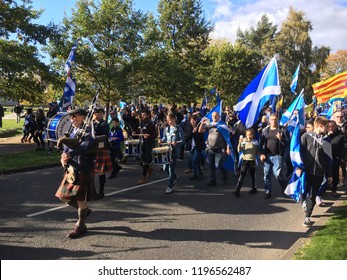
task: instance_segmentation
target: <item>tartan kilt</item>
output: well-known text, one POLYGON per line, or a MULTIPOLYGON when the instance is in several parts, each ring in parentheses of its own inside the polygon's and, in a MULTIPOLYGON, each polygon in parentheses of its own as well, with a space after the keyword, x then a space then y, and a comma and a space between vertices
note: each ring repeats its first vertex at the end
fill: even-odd
POLYGON ((98 149, 98 151, 96 157, 95 165, 94 169, 95 173, 99 173, 102 174, 112 170, 112 162, 109 153, 109 151, 105 149, 98 149))
POLYGON ((55 194, 60 200, 64 202, 68 202, 72 200, 81 201, 87 201, 94 200, 97 194, 94 183, 94 175, 93 171, 86 173, 78 173, 78 184, 74 184, 66 182, 67 174, 65 174, 61 184, 55 194))

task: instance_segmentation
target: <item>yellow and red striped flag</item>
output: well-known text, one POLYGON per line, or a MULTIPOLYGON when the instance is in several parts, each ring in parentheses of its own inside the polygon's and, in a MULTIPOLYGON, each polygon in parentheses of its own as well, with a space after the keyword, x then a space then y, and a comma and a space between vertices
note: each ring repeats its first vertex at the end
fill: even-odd
POLYGON ((333 97, 337 97, 339 95, 344 95, 344 94, 347 89, 347 71, 338 74, 324 81, 316 83, 312 85, 314 93, 317 99, 317 103, 324 103, 326 102, 333 97))

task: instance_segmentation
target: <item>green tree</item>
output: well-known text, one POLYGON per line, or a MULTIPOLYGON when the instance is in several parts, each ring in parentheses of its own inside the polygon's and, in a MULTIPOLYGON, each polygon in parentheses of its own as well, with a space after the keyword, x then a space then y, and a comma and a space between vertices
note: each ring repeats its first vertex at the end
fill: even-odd
POLYGON ((78 0, 70 18, 64 18, 63 27, 60 33, 52 43, 50 50, 50 54, 56 61, 62 65, 68 54, 74 41, 78 39, 75 74, 77 82, 76 98, 80 103, 91 98, 96 88, 100 88, 100 102, 109 105, 110 102, 123 98, 128 94, 129 86, 129 81, 128 76, 132 69, 132 61, 141 56, 143 52, 143 34, 145 30, 145 17, 142 12, 133 10, 133 0, 103 0, 97 2, 93 0, 78 0))
POLYGON ((335 54, 330 54, 328 58, 326 59, 326 63, 321 72, 321 80, 324 80, 329 78, 339 73, 347 71, 347 50, 338 50, 335 54))
POLYGON ((53 35, 55 27, 52 23, 47 26, 32 23, 32 21, 39 18, 42 12, 33 10, 31 5, 32 1, 22 1, 22 5, 18 5, 16 1, 4 0, 0 2, 0 17, 1 21, 0 32, 0 85, 1 89, 0 94, 4 97, 16 100, 25 100, 31 103, 42 103, 43 93, 46 87, 53 77, 48 68, 41 60, 36 44, 46 44, 46 39, 53 35), (17 39, 14 38, 16 34, 17 39))
POLYGON ((158 7, 159 17, 158 21, 159 33, 159 40, 165 52, 164 54, 161 49, 157 49, 157 53, 151 53, 155 56, 158 55, 166 68, 155 69, 160 76, 162 83, 166 85, 162 89, 163 97, 172 102, 179 100, 182 102, 194 101, 203 91, 199 85, 197 78, 202 67, 206 67, 203 57, 203 51, 207 48, 209 40, 209 35, 212 30, 211 24, 206 21, 203 13, 201 1, 193 0, 177 0, 171 1, 165 0, 161 0, 158 7))
POLYGON ((272 42, 268 41, 262 46, 264 57, 271 57, 275 54, 278 54, 278 61, 282 95, 284 96, 284 101, 285 107, 293 101, 294 96, 290 91, 290 85, 294 73, 300 62, 300 72, 297 89, 299 91, 304 88, 307 96, 312 96, 312 90, 310 81, 312 81, 313 73, 311 69, 314 67, 315 61, 314 61, 312 41, 310 35, 313 28, 311 22, 306 18, 304 13, 296 10, 290 6, 286 20, 282 23, 280 31, 276 34, 275 38, 272 42))
POLYGON ((205 54, 212 63, 209 69, 210 77, 209 75, 208 82, 210 87, 217 86, 217 90, 221 93, 221 98, 232 105, 235 105, 238 99, 245 88, 250 82, 256 76, 260 69, 260 58, 258 52, 238 43, 233 46, 230 42, 217 42, 210 45, 205 54))
POLYGON ((260 20, 257 24, 256 28, 252 27, 250 29, 243 32, 239 27, 237 31, 236 43, 241 44, 253 50, 258 51, 261 55, 262 51, 262 45, 267 41, 273 41, 277 30, 277 25, 273 25, 270 21, 268 16, 264 14, 260 20))

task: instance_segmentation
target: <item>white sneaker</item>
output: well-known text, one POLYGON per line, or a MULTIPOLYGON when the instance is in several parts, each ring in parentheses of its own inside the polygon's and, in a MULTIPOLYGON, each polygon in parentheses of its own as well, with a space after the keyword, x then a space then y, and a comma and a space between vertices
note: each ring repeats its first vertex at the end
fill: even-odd
POLYGON ((306 202, 305 200, 302 204, 302 209, 305 213, 306 212, 307 206, 306 207, 306 202))
POLYGON ((320 196, 316 196, 316 203, 318 206, 322 206, 322 204, 323 204, 320 196))
POLYGON ((309 217, 305 217, 303 225, 307 227, 310 227, 311 226, 311 222, 309 217))
POLYGON ((171 194, 173 191, 174 190, 170 187, 168 187, 165 192, 167 194, 171 194))

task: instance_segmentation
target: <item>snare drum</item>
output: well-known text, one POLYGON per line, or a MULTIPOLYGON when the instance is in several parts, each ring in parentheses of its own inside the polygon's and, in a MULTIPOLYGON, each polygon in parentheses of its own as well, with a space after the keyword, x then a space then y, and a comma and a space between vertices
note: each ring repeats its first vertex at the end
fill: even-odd
POLYGON ((169 146, 165 146, 167 147, 162 147, 154 148, 152 151, 153 158, 155 166, 156 165, 162 165, 170 163, 171 157, 171 150, 169 146))
POLYGON ((128 140, 124 141, 125 150, 124 154, 127 156, 136 156, 141 154, 141 143, 139 139, 130 139, 132 140, 128 140))
POLYGON ((47 133, 47 139, 54 142, 57 142, 59 138, 63 137, 65 132, 71 132, 72 130, 72 125, 70 120, 70 116, 65 112, 60 112, 51 118, 48 124, 47 133))

